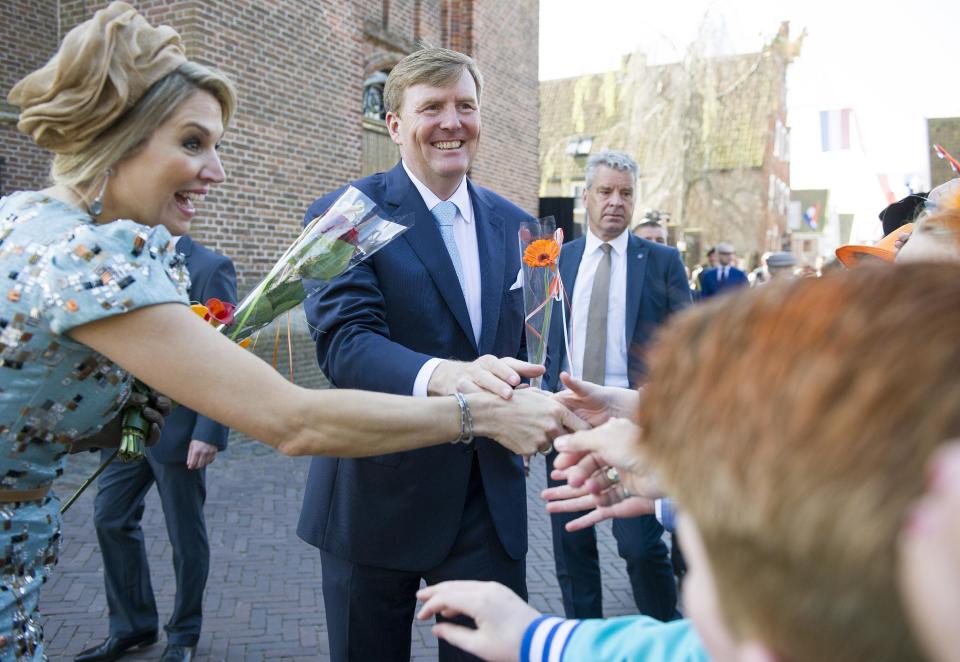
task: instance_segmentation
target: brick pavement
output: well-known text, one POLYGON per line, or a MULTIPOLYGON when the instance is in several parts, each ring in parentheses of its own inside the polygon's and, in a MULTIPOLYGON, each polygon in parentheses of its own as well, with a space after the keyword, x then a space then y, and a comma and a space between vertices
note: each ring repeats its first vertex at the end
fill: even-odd
MULTIPOLYGON (((322 604, 319 553, 296 537, 295 531, 309 458, 286 458, 264 446, 234 435, 229 448, 208 470, 206 515, 211 547, 211 567, 205 598, 205 618, 196 658, 201 661, 329 660, 325 617, 322 604)), ((92 521, 93 487, 65 516, 61 559, 45 589, 40 608, 46 618, 45 633, 51 662, 67 661, 84 648, 100 642, 107 634, 107 612, 99 550, 92 521)), ((549 522, 538 494, 545 484, 543 458, 534 458, 528 489, 530 521, 530 549, 527 562, 530 603, 543 612, 562 613, 562 605, 555 577, 549 522)), ((150 491, 144 521, 144 530, 161 623, 169 616, 175 592, 171 556, 156 490, 150 491)), ((599 535, 606 615, 633 614, 632 597, 623 562, 617 557, 609 523, 602 524, 599 535)), ((70 457, 66 474, 56 485, 57 493, 64 497, 96 467, 97 454, 70 457)), ((436 641, 427 624, 414 626, 411 658, 417 662, 436 660, 436 641)), ((124 659, 138 661, 158 659, 164 645, 162 634, 160 644, 124 659)))

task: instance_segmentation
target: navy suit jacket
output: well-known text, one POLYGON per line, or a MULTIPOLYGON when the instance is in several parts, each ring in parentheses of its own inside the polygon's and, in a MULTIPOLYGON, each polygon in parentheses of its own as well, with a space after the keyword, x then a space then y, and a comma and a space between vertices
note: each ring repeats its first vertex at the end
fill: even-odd
MULTIPOLYGON (((673 313, 691 304, 690 291, 680 254, 676 249, 643 239, 630 233, 627 249, 625 336, 630 344, 627 349, 628 377, 631 387, 640 386, 646 373, 643 352, 655 330, 673 313)), ((566 357, 561 316, 555 313, 552 318, 543 388, 551 390, 559 390, 559 375, 566 357)), ((586 237, 583 236, 562 246, 559 264, 561 277, 571 302, 576 285, 576 278, 586 245, 586 237)))
POLYGON ((712 268, 703 272, 701 276, 701 282, 702 298, 708 298, 728 289, 744 286, 749 284, 748 278, 744 272, 736 268, 731 266, 728 272, 727 278, 722 282, 718 282, 719 267, 712 268))
MULTIPOLYGON (((474 339, 470 319, 452 262, 433 217, 400 163, 391 170, 353 183, 390 216, 414 215, 416 224, 397 239, 305 301, 305 313, 313 330, 320 368, 336 387, 411 395, 419 368, 432 357, 471 361, 484 354, 522 357, 523 289, 509 290, 519 271, 518 224, 531 216, 500 196, 467 182, 473 206, 480 258, 482 327, 478 344, 474 339)), ((450 552, 461 521, 474 454, 467 446, 445 443, 433 447, 363 459, 316 458, 312 459, 297 533, 304 541, 341 558, 366 565, 409 571, 425 571, 439 564, 450 552)), ((507 553, 516 560, 526 552, 526 501, 522 459, 491 440, 480 438, 474 442, 486 498, 496 531, 507 553)), ((328 208, 343 188, 316 201, 305 214, 308 221, 328 208)))
MULTIPOLYGON (((215 446, 221 451, 226 448, 229 434, 227 427, 182 405, 175 408, 165 421, 159 442, 146 450, 150 457, 162 464, 181 464, 186 462, 189 443, 194 439, 207 442, 215 446)), ((191 281, 189 295, 192 302, 204 303, 211 297, 237 304, 236 279, 234 266, 230 259, 195 242, 188 236, 184 235, 177 241, 177 252, 184 254, 191 281)))

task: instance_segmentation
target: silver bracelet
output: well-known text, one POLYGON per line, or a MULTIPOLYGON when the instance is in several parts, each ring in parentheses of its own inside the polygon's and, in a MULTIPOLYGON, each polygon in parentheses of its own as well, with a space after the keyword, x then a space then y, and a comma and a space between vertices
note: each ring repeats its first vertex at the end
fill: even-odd
POLYGON ((460 433, 458 438, 450 443, 459 443, 468 444, 474 440, 474 425, 468 402, 462 393, 456 391, 453 395, 457 401, 460 409, 460 433))

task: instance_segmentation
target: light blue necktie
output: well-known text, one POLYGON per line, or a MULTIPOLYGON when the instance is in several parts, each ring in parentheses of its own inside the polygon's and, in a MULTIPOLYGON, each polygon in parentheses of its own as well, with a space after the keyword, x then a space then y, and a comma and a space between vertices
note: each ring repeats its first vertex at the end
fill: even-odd
POLYGON ((457 206, 452 201, 442 201, 434 207, 431 211, 435 218, 442 237, 446 246, 460 284, 461 291, 465 291, 464 284, 464 278, 462 266, 458 249, 454 235, 454 223, 458 210, 457 206))

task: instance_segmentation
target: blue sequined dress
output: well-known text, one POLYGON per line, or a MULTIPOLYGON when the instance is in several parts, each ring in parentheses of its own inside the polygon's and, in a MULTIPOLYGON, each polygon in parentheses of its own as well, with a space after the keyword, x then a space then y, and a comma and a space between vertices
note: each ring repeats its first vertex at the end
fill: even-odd
MULTIPOLYGON (((63 334, 76 326, 157 303, 187 303, 188 276, 165 228, 149 228, 127 220, 98 225, 84 211, 35 192, 22 192, 0 199, 0 491, 20 491, 48 485, 63 472, 64 457, 75 440, 91 435, 117 416, 128 395, 132 377, 99 354, 63 334)), ((50 494, 42 500, 0 504, 0 543, 3 553, 0 583, 0 660, 44 660, 42 629, 37 610, 40 587, 57 559, 60 535, 59 498, 50 494)))

